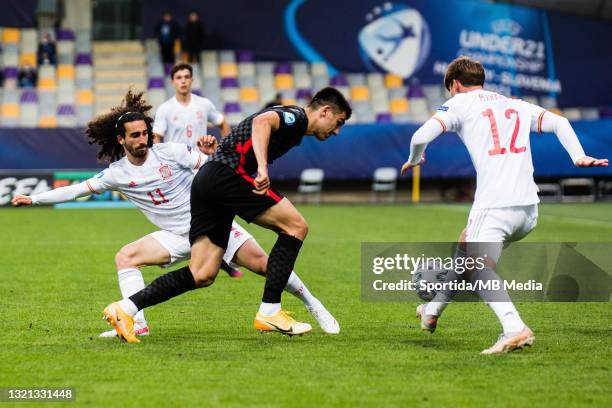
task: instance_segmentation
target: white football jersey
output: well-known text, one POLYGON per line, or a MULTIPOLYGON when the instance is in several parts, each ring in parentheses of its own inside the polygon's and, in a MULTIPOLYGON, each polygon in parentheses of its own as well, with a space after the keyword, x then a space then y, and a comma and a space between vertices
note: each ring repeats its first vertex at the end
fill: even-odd
POLYGON ((194 149, 183 144, 171 143, 160 143, 152 146, 149 150, 147 160, 140 166, 132 165, 126 157, 112 163, 109 167, 85 182, 92 193, 99 193, 109 190, 116 190, 122 193, 145 214, 149 221, 161 229, 180 235, 188 233, 190 226, 190 198, 191 186, 194 175, 192 169, 198 169, 205 161, 207 156, 194 149))
POLYGON ((153 132, 163 136, 163 142, 184 143, 195 148, 198 137, 204 135, 208 134, 207 127, 209 122, 216 126, 220 126, 224 119, 223 115, 218 111, 209 99, 197 95, 191 94, 190 104, 186 106, 180 105, 175 96, 160 105, 156 112, 153 128, 153 132))
POLYGON ((539 202, 538 189, 533 178, 533 166, 530 145, 530 131, 541 131, 541 122, 545 109, 521 100, 508 98, 502 95, 484 90, 475 90, 456 95, 438 108, 433 118, 439 121, 445 131, 455 131, 467 147, 477 174, 477 185, 473 209, 494 208, 533 204, 539 202))

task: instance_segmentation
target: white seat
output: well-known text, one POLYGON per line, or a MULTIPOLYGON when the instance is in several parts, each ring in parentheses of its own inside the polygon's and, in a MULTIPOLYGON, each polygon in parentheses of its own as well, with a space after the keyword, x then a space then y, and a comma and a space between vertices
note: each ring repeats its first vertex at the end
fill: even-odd
POLYGON ((305 202, 306 194, 312 194, 314 198, 314 202, 318 204, 321 202, 321 197, 322 185, 324 178, 324 170, 317 168, 309 168, 303 170, 300 177, 300 183, 298 187, 298 191, 300 194, 300 198, 301 202, 305 202))
POLYGON ((398 172, 397 168, 389 167, 376 168, 373 176, 372 191, 372 201, 377 203, 378 199, 379 193, 384 192, 389 192, 389 202, 395 202, 395 195, 397 184, 398 172))

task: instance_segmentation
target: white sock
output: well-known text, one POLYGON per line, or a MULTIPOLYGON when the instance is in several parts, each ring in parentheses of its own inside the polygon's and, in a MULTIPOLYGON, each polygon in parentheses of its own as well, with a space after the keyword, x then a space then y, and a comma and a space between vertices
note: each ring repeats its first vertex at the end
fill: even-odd
POLYGON ((518 312, 512 302, 488 302, 488 304, 495 313, 502 325, 504 333, 516 333, 521 331, 525 327, 524 323, 520 317, 518 312))
POLYGON ((308 289, 295 272, 292 271, 286 286, 284 290, 292 294, 303 302, 307 307, 312 308, 316 308, 321 306, 321 302, 316 298, 312 295, 308 289))
MULTIPOLYGON (((449 291, 439 291, 436 295, 431 301, 426 304, 425 309, 425 314, 428 315, 440 316, 447 306, 452 299, 453 294, 449 291)), ((453 258, 456 260, 459 258, 464 258, 467 256, 466 251, 460 244, 457 244, 453 258)), ((454 271, 449 271, 444 282, 459 281, 463 278, 459 277, 454 271)))
POLYGON ((279 311, 281 310, 281 304, 279 303, 266 303, 262 302, 260 305, 259 309, 259 313, 263 315, 264 316, 271 316, 275 314, 279 311))
MULTIPOLYGON (((134 294, 145 288, 145 283, 141 271, 136 268, 126 268, 118 271, 118 277, 120 290, 123 298, 127 299, 134 294)), ((144 315, 144 311, 135 311, 133 315, 136 321, 143 323, 146 322, 144 315)))
POLYGON ((123 311, 132 316, 134 316, 138 313, 138 309, 137 307, 130 299, 126 298, 118 302, 120 307, 124 310, 123 311))

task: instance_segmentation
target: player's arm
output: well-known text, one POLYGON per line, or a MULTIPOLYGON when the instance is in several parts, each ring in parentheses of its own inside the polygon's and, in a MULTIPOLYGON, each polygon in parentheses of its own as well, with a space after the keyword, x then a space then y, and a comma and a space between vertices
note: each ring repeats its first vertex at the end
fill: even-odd
POLYGON ((220 133, 221 137, 225 138, 225 137, 229 136, 231 132, 231 128, 227 121, 226 122, 225 117, 222 122, 218 125, 219 130, 220 128, 220 133))
POLYGON ((97 179, 89 179, 81 183, 62 187, 31 196, 26 196, 18 194, 11 201, 12 205, 16 207, 40 204, 52 204, 72 201, 80 197, 100 193, 107 190, 102 183, 97 182, 97 179))
POLYGON ((280 125, 280 119, 277 113, 273 111, 268 111, 257 116, 253 119, 252 126, 252 133, 253 149, 258 165, 257 176, 255 180, 256 193, 262 195, 266 193, 270 185, 270 181, 268 175, 268 149, 271 133, 279 129, 280 125))
POLYGON ((401 175, 403 175, 409 170, 414 167, 424 163, 424 153, 427 145, 445 131, 440 120, 434 117, 432 117, 421 126, 412 136, 410 150, 410 155, 408 159, 401 169, 401 175))
POLYGON ((586 155, 576 134, 567 118, 560 116, 548 111, 543 110, 540 114, 537 122, 538 132, 553 132, 557 137, 564 148, 570 156, 574 164, 578 167, 589 167, 608 166, 608 159, 597 159, 586 155))

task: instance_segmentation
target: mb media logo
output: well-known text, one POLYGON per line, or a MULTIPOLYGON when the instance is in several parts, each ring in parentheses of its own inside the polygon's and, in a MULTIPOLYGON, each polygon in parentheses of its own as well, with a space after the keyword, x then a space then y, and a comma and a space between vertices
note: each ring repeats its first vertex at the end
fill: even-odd
POLYGON ((360 31, 358 38, 362 57, 365 63, 373 70, 377 69, 395 74, 403 78, 407 78, 420 69, 428 57, 431 46, 431 35, 427 23, 417 10, 402 4, 386 3, 376 7, 366 15, 366 19, 369 23, 360 31))

